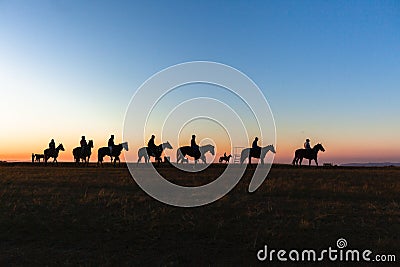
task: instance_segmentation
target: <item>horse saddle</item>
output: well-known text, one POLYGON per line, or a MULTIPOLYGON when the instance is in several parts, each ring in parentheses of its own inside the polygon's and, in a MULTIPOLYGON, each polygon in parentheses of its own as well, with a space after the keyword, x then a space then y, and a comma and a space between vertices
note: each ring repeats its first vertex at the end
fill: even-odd
POLYGON ((160 151, 159 147, 155 147, 153 148, 147 147, 147 154, 150 156, 157 157, 159 153, 160 154, 161 154, 160 151))
POLYGON ((312 156, 314 154, 314 150, 312 149, 302 149, 305 151, 305 155, 310 156, 312 156))
POLYGON ((192 148, 193 150, 193 155, 196 160, 200 158, 201 157, 201 153, 199 149, 200 148, 192 148))
POLYGON ((256 158, 260 158, 261 150, 261 148, 259 147, 255 148, 251 148, 250 151, 250 156, 256 158))

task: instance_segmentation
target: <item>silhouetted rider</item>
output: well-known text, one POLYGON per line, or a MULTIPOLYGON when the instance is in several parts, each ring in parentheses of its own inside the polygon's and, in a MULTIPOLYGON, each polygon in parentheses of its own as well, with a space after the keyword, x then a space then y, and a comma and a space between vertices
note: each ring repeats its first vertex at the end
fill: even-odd
POLYGON ((258 143, 258 137, 255 137, 255 138, 252 144, 252 148, 257 149, 258 148, 259 149, 260 148, 257 143, 258 143))
POLYGON ((258 146, 257 142, 258 144, 258 137, 255 137, 254 142, 253 140, 252 147, 253 153, 257 154, 261 152, 261 148, 262 147, 258 146))
POLYGON ((85 136, 82 136, 80 141, 81 151, 81 155, 84 156, 85 150, 87 146, 87 142, 85 138, 85 136))
POLYGON ((55 144, 54 139, 51 139, 50 143, 49 144, 49 148, 51 152, 54 152, 55 150, 55 144))
POLYGON ((108 146, 110 151, 110 155, 112 155, 112 151, 115 144, 114 143, 114 135, 111 135, 111 136, 108 141, 108 146))
POLYGON ((197 144, 195 138, 197 137, 194 135, 192 135, 191 143, 191 147, 193 151, 194 154, 195 152, 195 154, 200 152, 199 150, 199 146, 197 144))
POLYGON ((305 144, 304 142, 304 148, 307 149, 311 149, 310 141, 307 137, 305 144))
POLYGON ((148 143, 147 147, 148 145, 149 154, 155 155, 156 153, 157 146, 155 144, 155 137, 153 134, 148 142, 148 143))

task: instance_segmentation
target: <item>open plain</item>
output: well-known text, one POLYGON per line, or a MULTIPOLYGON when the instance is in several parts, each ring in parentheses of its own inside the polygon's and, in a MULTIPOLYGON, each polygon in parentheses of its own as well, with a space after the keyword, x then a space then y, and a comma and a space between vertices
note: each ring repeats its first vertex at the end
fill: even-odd
MULTIPOLYGON (((0 266, 25 265, 141 266, 145 265, 168 266, 250 265, 287 266, 285 262, 259 262, 256 253, 266 245, 270 248, 290 250, 312 248, 316 250, 336 247, 336 241, 340 238, 345 238, 352 249, 370 249, 375 254, 395 254, 399 262, 400 238, 400 168, 298 167, 274 164, 267 179, 257 191, 250 194, 247 189, 254 169, 248 168, 243 178, 233 190, 220 200, 205 206, 194 208, 179 208, 163 204, 153 199, 141 190, 132 178, 126 167, 114 168, 110 165, 100 168, 91 165, 86 168, 60 162, 59 167, 24 163, 1 163, 0 168, 0 266)), ((197 173, 180 172, 168 165, 158 166, 158 171, 168 179, 178 184, 193 186, 208 183, 224 171, 225 165, 215 164, 205 171, 197 173)), ((328 260, 315 266, 342 266, 346 263, 332 263, 328 260)), ((397 263, 385 263, 381 266, 395 266, 397 263)))

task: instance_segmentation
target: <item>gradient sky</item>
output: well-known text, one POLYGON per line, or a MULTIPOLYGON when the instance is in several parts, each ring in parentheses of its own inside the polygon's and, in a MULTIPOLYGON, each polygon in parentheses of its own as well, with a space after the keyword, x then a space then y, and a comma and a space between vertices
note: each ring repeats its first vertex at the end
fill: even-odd
MULTIPOLYGON (((310 138, 312 143, 322 142, 326 149, 319 161, 338 163, 358 161, 367 162, 400 161, 400 23, 400 1, 146 1, 40 1, 0 1, 0 160, 29 160, 31 152, 40 153, 47 146, 51 137, 63 143, 67 150, 60 155, 60 160, 71 160, 73 146, 78 146, 81 134, 94 141, 95 149, 105 145, 110 134, 116 134, 116 142, 121 142, 123 119, 129 101, 136 89, 153 74, 174 64, 196 60, 206 60, 224 63, 244 72, 261 88, 272 109, 277 127, 276 162, 290 163, 295 149, 301 146, 306 138, 310 138)), ((136 150, 143 140, 129 140, 131 149, 136 150)))

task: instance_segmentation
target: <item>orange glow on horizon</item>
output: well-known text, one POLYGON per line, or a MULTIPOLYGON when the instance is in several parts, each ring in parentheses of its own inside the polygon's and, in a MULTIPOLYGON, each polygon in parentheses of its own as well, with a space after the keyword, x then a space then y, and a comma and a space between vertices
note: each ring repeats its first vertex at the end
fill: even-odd
MULTIPOLYGON (((400 153, 397 148, 388 144, 386 145, 378 144, 372 147, 372 144, 368 146, 362 145, 361 141, 357 144, 348 141, 335 143, 327 142, 321 142, 327 151, 319 152, 318 156, 320 164, 327 162, 335 164, 339 164, 353 162, 400 162, 400 153)), ((31 153, 43 154, 43 150, 48 147, 49 138, 41 138, 40 143, 33 140, 27 140, 22 149, 18 149, 18 145, 14 140, 2 146, 0 153, 0 161, 31 161, 31 153), (11 151, 8 153, 4 152, 11 151)), ((275 163, 291 164, 296 149, 301 148, 302 143, 297 144, 293 144, 285 140, 279 139, 275 148, 277 152, 274 158, 275 163)), ((72 149, 79 146, 79 138, 64 140, 63 144, 66 151, 61 151, 58 160, 65 162, 73 162, 72 149)), ((107 145, 108 135, 95 136, 96 138, 87 136, 94 141, 94 146, 91 157, 90 162, 97 162, 97 150, 107 145), (95 141, 102 140, 102 142, 95 141)), ((233 155, 233 149, 227 140, 220 141, 215 139, 216 145, 216 153, 214 162, 218 162, 219 157, 225 153, 233 155)), ((127 140, 129 144, 129 151, 136 162, 137 158, 137 153, 138 149, 146 145, 140 142, 134 142, 127 140)), ((178 145, 171 143, 174 149, 165 151, 163 155, 170 156, 171 160, 175 160, 176 155, 176 151, 179 146, 190 145, 190 139, 186 140, 178 145)), ((122 142, 120 137, 116 136, 116 143, 122 142)), ((211 154, 207 154, 207 160, 211 160, 211 154)), ((121 155, 121 160, 124 161, 124 151, 121 155)), ((260 142, 259 145, 262 146, 268 145, 260 142)), ((56 145, 60 144, 55 137, 56 145)), ((157 140, 157 144, 162 142, 157 140)), ((248 147, 250 147, 250 139, 248 147)))

